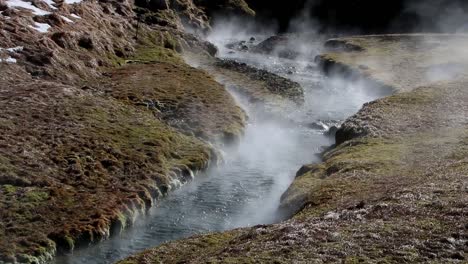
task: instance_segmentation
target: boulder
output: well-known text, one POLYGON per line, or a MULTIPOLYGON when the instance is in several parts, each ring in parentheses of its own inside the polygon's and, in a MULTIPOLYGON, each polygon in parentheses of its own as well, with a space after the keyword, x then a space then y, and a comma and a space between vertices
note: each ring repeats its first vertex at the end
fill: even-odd
POLYGON ((338 130, 339 130, 339 126, 331 126, 325 133, 325 135, 332 137, 335 137, 338 130))
POLYGON ((230 43, 229 43, 225 45, 225 47, 232 50, 241 51, 248 51, 250 49, 246 41, 238 41, 230 43))
POLYGON ((252 48, 252 52, 260 53, 263 54, 274 55, 282 58, 293 59, 297 58, 300 54, 300 53, 291 48, 290 38, 286 36, 277 35, 279 36, 273 36, 268 38, 259 44, 252 48))

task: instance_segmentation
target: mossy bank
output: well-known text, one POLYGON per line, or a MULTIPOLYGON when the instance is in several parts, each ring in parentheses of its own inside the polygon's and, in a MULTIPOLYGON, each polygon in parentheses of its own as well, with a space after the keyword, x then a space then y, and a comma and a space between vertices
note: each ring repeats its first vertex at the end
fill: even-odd
MULTIPOLYGON (((184 25, 189 24, 201 31, 209 29, 208 7, 185 1, 169 1, 163 6, 145 6, 141 3, 114 1, 86 1, 73 4, 34 2, 35 8, 42 8, 48 15, 37 15, 26 9, 1 1, 0 36, 0 263, 47 263, 60 251, 68 252, 74 248, 104 239, 128 226, 169 191, 192 179, 197 172, 217 162, 220 158, 215 148, 227 143, 235 143, 242 136, 246 116, 223 86, 205 73, 186 65, 180 55, 184 49, 213 55, 213 47, 184 31, 184 25), (44 32, 35 30, 33 24, 46 22, 50 27, 44 32)), ((241 12, 250 12, 243 1, 229 4, 229 10, 235 11, 238 4, 241 12)))
POLYGON ((334 40, 333 49, 319 58, 326 71, 355 78, 363 77, 394 92, 391 96, 365 104, 359 112, 345 122, 337 134, 337 146, 325 153, 323 163, 304 166, 291 186, 282 198, 281 208, 292 215, 291 219, 275 225, 264 225, 195 237, 165 244, 122 261, 121 263, 293 263, 393 263, 412 262, 435 263, 466 263, 468 247, 467 205, 468 163, 468 96, 466 72, 467 66, 463 53, 453 53, 467 44, 465 36, 435 35, 389 35, 353 37, 334 40))

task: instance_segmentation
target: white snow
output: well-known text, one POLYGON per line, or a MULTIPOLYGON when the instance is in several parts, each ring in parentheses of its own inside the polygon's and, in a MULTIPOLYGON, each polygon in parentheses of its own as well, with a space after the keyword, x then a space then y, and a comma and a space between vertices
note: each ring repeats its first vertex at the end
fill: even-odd
POLYGON ((22 51, 23 49, 23 47, 21 46, 16 46, 18 47, 8 48, 0 48, 0 50, 6 50, 10 52, 15 52, 22 51))
POLYGON ((82 2, 82 0, 65 0, 64 2, 67 4, 73 4, 82 2))
POLYGON ((12 8, 16 7, 28 9, 32 11, 35 15, 41 15, 39 16, 51 14, 50 13, 50 12, 40 9, 32 5, 32 3, 19 0, 7 0, 6 3, 10 8, 12 8))
POLYGON ((72 13, 71 15, 70 13, 70 16, 77 19, 81 19, 81 17, 77 16, 77 15, 72 13))
POLYGON ((1 59, 0 57, 0 63, 4 62, 7 63, 16 63, 17 61, 17 60, 11 57, 9 57, 5 59, 1 59))
POLYGON ((66 22, 70 23, 74 23, 74 21, 66 17, 61 15, 60 17, 66 21, 66 22))
POLYGON ((29 26, 29 27, 38 31, 42 33, 46 33, 51 26, 45 23, 40 23, 36 22, 35 21, 34 26, 29 26))
POLYGON ((54 9, 58 9, 53 5, 56 3, 52 1, 54 0, 41 0, 43 1, 47 4, 48 4, 50 8, 54 9))

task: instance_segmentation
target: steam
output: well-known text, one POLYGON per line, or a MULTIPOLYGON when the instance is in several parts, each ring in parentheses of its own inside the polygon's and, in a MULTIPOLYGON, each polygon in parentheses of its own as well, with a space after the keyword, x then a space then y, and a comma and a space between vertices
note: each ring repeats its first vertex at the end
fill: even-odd
MULTIPOLYGON (((239 227, 271 223, 278 220, 277 210, 281 196, 293 180, 296 172, 302 165, 320 161, 317 155, 324 147, 334 143, 333 139, 325 135, 323 130, 310 128, 313 123, 327 123, 337 124, 358 111, 363 104, 383 96, 387 91, 380 90, 364 80, 348 79, 338 75, 324 77, 312 59, 321 52, 323 42, 328 36, 320 34, 318 30, 324 27, 307 15, 311 12, 305 11, 291 21, 285 47, 297 52, 295 58, 278 58, 279 48, 268 55, 241 51, 233 51, 226 48, 226 44, 244 41, 249 42, 251 38, 256 38, 249 45, 254 46, 271 36, 277 34, 277 25, 265 25, 242 21, 236 18, 218 19, 207 39, 220 48, 220 57, 237 60, 291 79, 301 84, 305 93, 305 104, 284 114, 293 122, 286 123, 264 118, 254 105, 249 104, 249 99, 232 92, 237 101, 251 117, 244 136, 239 146, 224 150, 226 163, 197 176, 196 180, 171 194, 161 202, 158 207, 151 210, 151 216, 136 222, 136 227, 123 233, 121 238, 113 238, 100 244, 87 252, 75 252, 76 263, 91 263, 97 257, 109 263, 109 254, 113 260, 144 249, 171 240, 178 239, 198 233, 224 230, 239 227)), ((446 62, 427 70, 427 80, 437 81, 453 78, 461 73, 462 67, 452 63, 447 50, 446 62)), ((462 55, 468 57, 467 51, 461 43, 453 47, 458 47, 454 56, 462 55)), ((452 21, 440 21, 441 28, 460 28, 452 21)), ((407 7, 424 13, 417 4, 407 7)), ((227 88, 236 84, 220 79, 227 88)), ((202 62, 191 62, 192 66, 202 66, 202 62)), ((464 21, 458 15, 453 17, 457 22, 464 21)), ((438 62, 441 58, 434 58, 438 62)))
POLYGON ((413 32, 428 32, 451 33, 459 33, 468 32, 468 6, 465 1, 457 1, 435 0, 429 4, 424 1, 407 1, 404 13, 415 16, 419 22, 413 26, 413 32))

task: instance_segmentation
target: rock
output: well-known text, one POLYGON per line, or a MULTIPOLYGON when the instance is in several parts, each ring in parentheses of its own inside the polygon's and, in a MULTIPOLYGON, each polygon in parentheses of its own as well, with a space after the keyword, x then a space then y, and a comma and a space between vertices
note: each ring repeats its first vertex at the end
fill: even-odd
POLYGON ((332 137, 335 137, 338 130, 339 130, 339 126, 331 126, 325 133, 325 135, 332 137))
POLYGON ((251 37, 249 40, 250 43, 252 43, 256 41, 256 38, 255 37, 251 37))
POLYGON ((290 80, 269 72, 265 70, 258 69, 250 66, 244 63, 240 63, 233 60, 219 60, 216 62, 216 66, 238 72, 246 74, 252 79, 259 80, 267 84, 267 89, 273 94, 281 95, 281 96, 294 102, 297 104, 302 104, 304 101, 304 97, 303 90, 299 83, 290 80))
POLYGON ((303 165, 296 174, 296 177, 299 177, 309 172, 313 172, 319 170, 318 166, 315 164, 311 164, 307 165, 303 165))
POLYGON ((249 50, 249 46, 246 43, 246 41, 238 41, 240 42, 235 42, 226 44, 225 47, 232 50, 239 51, 247 51, 249 50))
POLYGON ((329 127, 327 126, 322 122, 320 121, 316 121, 318 122, 314 122, 307 125, 309 128, 317 130, 325 130, 329 127))
POLYGON ((301 54, 296 51, 291 49, 290 40, 287 36, 272 36, 265 40, 259 44, 252 48, 252 51, 258 53, 278 56, 282 58, 293 59, 297 58, 301 54))

